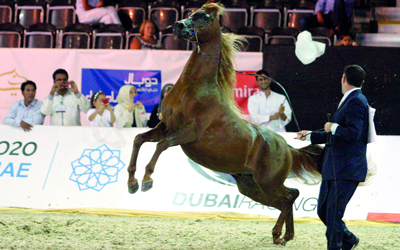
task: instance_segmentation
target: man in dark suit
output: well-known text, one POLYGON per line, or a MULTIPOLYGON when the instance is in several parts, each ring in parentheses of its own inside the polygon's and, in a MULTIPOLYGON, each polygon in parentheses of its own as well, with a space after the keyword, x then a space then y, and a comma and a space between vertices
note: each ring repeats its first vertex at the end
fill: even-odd
POLYGON ((327 122, 324 127, 324 131, 300 131, 297 135, 297 139, 304 140, 310 140, 312 144, 321 144, 329 142, 325 147, 321 162, 320 171, 322 175, 322 180, 318 202, 318 215, 327 228, 326 234, 329 250, 343 249, 344 250, 353 249, 359 244, 359 238, 349 231, 342 219, 347 205, 354 193, 359 183, 365 181, 367 170, 366 148, 368 140, 368 132, 369 120, 368 103, 366 98, 362 93, 361 88, 366 75, 363 69, 357 65, 351 65, 345 67, 343 76, 341 82, 343 97, 336 112, 332 118, 332 122, 327 122))

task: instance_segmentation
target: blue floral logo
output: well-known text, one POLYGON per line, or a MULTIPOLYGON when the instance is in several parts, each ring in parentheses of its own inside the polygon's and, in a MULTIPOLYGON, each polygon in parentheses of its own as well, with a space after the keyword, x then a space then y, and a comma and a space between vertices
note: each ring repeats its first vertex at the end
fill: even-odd
POLYGON ((73 170, 69 180, 76 182, 78 185, 80 190, 92 189, 98 191, 99 191, 103 188, 108 184, 112 183, 117 182, 118 178, 118 173, 125 165, 120 159, 120 150, 110 150, 105 144, 95 149, 85 149, 82 154, 80 158, 76 160, 71 163, 73 170))

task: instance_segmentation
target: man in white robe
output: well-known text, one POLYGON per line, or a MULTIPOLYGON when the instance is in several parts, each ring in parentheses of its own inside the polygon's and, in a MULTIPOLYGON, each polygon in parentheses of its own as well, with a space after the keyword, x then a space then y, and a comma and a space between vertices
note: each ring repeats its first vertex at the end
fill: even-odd
POLYGON ((259 70, 256 75, 261 75, 256 77, 257 84, 260 88, 260 92, 249 97, 248 104, 248 109, 251 121, 253 123, 259 126, 265 127, 276 132, 286 132, 285 126, 291 121, 292 111, 285 96, 277 93, 271 90, 270 85, 272 81, 268 79, 261 76, 270 76, 266 70, 259 70))

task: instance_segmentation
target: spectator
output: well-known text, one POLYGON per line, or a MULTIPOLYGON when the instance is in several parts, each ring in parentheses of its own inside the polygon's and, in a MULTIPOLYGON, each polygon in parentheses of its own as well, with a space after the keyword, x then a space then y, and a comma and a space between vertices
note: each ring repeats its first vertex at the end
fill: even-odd
POLYGON ((147 115, 144 107, 142 102, 134 100, 137 95, 137 90, 134 86, 130 85, 125 85, 120 88, 117 98, 118 103, 115 107, 115 113, 117 126, 118 128, 129 127, 147 127, 147 115))
POLYGON ((141 25, 139 31, 139 33, 142 35, 134 38, 130 44, 130 49, 148 49, 155 50, 164 49, 161 43, 161 39, 160 41, 157 36, 158 32, 158 28, 155 23, 151 20, 145 20, 141 25))
POLYGON ((148 122, 148 127, 153 128, 159 123, 162 118, 162 113, 161 115, 162 107, 162 103, 163 99, 167 96, 170 90, 172 89, 173 85, 172 83, 168 83, 162 88, 160 100, 159 104, 156 105, 153 109, 148 122))
POLYGON ((113 127, 113 123, 115 122, 115 116, 113 111, 109 103, 109 101, 104 94, 100 92, 96 92, 96 93, 92 95, 90 103, 91 105, 91 109, 87 112, 87 116, 89 123, 90 121, 90 126, 97 127, 113 127))
POLYGON ((338 43, 334 45, 336 46, 357 46, 359 45, 355 42, 354 35, 350 33, 346 33, 341 36, 341 41, 338 43))
POLYGON ((115 9, 113 6, 104 6, 104 0, 76 0, 76 13, 78 17, 80 23, 94 23, 115 24, 122 24, 115 9))
POLYGON ((63 69, 57 69, 53 74, 53 79, 54 83, 51 89, 50 93, 45 99, 43 104, 41 108, 41 112, 45 115, 50 115, 50 125, 69 126, 81 126, 80 115, 80 111, 87 113, 90 107, 90 105, 85 96, 80 93, 75 82, 73 81, 68 81, 68 73, 63 69))
POLYGON ((315 27, 324 27, 333 30, 338 33, 348 32, 351 26, 350 22, 354 3, 354 0, 318 0, 315 6, 314 15, 305 18, 300 21, 301 31, 308 30, 315 27))
POLYGON ((26 133, 32 130, 33 125, 39 124, 43 124, 44 119, 44 115, 39 111, 43 103, 35 98, 37 86, 33 81, 27 81, 21 84, 21 91, 24 98, 23 100, 16 102, 12 105, 10 110, 7 114, 4 120, 4 124, 12 125, 16 127, 21 127, 26 133))
POLYGON ((271 80, 263 77, 262 76, 270 76, 266 70, 259 70, 256 74, 261 76, 256 76, 256 83, 260 88, 260 92, 249 97, 248 102, 248 109, 250 117, 252 123, 269 129, 278 132, 286 132, 285 127, 291 120, 292 111, 285 96, 277 93, 271 90, 271 80))

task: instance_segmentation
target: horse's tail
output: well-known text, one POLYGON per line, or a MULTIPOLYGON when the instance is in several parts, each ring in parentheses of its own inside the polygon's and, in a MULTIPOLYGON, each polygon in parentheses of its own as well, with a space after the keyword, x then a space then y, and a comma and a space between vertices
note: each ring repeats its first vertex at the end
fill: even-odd
POLYGON ((307 184, 318 184, 321 180, 321 175, 318 170, 318 163, 320 158, 322 154, 323 148, 317 145, 310 145, 299 149, 291 148, 290 149, 292 156, 292 160, 293 160, 291 172, 289 177, 297 177, 303 180, 307 184))

